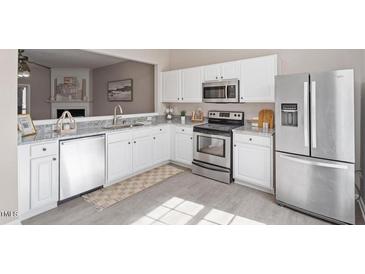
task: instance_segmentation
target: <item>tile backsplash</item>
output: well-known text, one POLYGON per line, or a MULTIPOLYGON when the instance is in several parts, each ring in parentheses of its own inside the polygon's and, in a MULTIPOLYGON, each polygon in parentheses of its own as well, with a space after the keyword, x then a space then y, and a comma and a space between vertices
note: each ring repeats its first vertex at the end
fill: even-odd
POLYGON ((259 111, 263 109, 269 109, 274 110, 276 104, 272 103, 254 103, 232 104, 223 104, 201 103, 173 103, 169 104, 167 103, 163 103, 163 111, 168 106, 173 106, 175 115, 180 115, 180 112, 183 110, 187 111, 187 115, 191 115, 191 112, 199 108, 201 108, 206 117, 209 110, 232 111, 243 111, 245 114, 245 119, 251 119, 254 117, 258 117, 259 111))

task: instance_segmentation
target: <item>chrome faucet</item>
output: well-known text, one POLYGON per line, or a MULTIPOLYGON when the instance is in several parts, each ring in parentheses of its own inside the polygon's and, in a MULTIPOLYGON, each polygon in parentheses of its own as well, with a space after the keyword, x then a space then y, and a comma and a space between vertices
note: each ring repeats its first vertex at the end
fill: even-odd
POLYGON ((118 104, 116 107, 115 105, 114 112, 113 125, 116 125, 119 117, 118 118, 117 112, 118 108, 121 116, 123 113, 122 107, 118 104))

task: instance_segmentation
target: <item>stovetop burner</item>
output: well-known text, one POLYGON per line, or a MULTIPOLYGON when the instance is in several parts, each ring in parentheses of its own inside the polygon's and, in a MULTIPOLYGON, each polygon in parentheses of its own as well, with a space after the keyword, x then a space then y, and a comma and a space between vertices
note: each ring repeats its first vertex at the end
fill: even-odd
POLYGON ((195 128, 205 129, 208 130, 212 130, 224 132, 230 132, 235 128, 242 126, 243 125, 232 125, 228 124, 212 123, 206 123, 204 124, 195 126, 195 128))

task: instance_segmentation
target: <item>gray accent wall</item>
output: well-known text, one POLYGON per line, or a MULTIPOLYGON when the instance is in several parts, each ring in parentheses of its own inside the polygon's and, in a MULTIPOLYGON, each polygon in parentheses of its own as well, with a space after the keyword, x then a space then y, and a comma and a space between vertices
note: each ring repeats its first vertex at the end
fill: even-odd
POLYGON ((51 94, 51 72, 48 68, 41 66, 35 64, 29 63, 31 74, 29 78, 19 78, 18 81, 19 84, 30 84, 30 113, 33 120, 51 119, 51 103, 47 102, 50 98, 51 94))
POLYGON ((93 116, 108 115, 112 115, 114 107, 118 104, 122 106, 124 114, 147 113, 154 112, 154 66, 149 64, 142 63, 131 61, 127 61, 99 68, 93 70, 93 116), (125 79, 133 79, 133 101, 129 102, 109 102, 107 99, 107 85, 108 81, 122 80, 125 79))

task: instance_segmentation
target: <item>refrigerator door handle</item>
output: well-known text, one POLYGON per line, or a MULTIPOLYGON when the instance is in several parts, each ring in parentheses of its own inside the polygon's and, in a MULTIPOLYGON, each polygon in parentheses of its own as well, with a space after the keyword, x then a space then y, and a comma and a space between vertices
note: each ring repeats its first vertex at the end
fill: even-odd
POLYGON ((305 147, 309 147, 309 133, 308 126, 309 128, 308 113, 309 107, 308 102, 309 98, 308 82, 304 82, 304 145, 305 147))
POLYGON ((317 146, 317 136, 316 127, 317 129, 316 122, 316 81, 312 81, 311 84, 311 121, 312 129, 311 127, 312 139, 312 148, 316 148, 317 146))
POLYGON ((349 168, 345 165, 335 164, 320 162, 311 161, 297 158, 295 157, 290 156, 280 155, 281 158, 296 162, 309 165, 323 167, 339 169, 347 169, 349 168))

